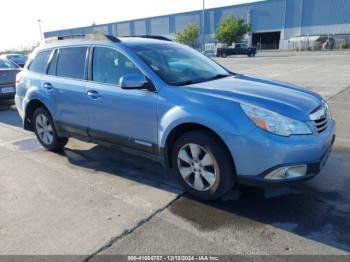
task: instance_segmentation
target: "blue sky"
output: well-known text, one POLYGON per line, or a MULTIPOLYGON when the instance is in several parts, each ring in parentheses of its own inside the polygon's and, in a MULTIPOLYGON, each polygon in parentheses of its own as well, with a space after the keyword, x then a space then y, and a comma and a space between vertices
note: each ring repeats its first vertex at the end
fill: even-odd
MULTIPOLYGON (((18 0, 16 1, 3 1, 1 4, 2 13, 0 17, 0 30, 1 34, 0 49, 15 48, 28 45, 40 40, 39 26, 37 20, 41 18, 41 23, 43 31, 49 31, 59 29, 77 27, 90 25, 94 22, 98 24, 167 14, 202 9, 202 0, 113 0, 99 0, 97 1, 85 0, 18 0)), ((258 1, 256 0, 205 0, 205 4, 207 8, 237 4, 258 1)))

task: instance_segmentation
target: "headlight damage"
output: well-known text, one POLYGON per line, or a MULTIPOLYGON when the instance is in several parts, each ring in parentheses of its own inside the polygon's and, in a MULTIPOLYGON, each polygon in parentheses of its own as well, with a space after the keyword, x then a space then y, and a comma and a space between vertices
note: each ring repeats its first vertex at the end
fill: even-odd
POLYGON ((308 126, 303 122, 296 120, 290 118, 271 111, 263 108, 252 105, 246 104, 241 104, 241 107, 245 113, 256 125, 262 129, 267 131, 281 136, 300 135, 312 134, 312 132, 308 126))

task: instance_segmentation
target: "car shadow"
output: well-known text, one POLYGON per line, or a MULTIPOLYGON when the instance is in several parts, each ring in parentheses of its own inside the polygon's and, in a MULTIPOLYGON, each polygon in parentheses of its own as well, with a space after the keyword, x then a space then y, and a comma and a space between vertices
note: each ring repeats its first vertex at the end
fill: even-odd
POLYGON ((92 148, 87 150, 75 149, 67 147, 63 149, 60 153, 67 158, 70 164, 107 173, 128 179, 136 182, 163 189, 175 193, 182 193, 182 190, 178 184, 174 176, 172 176, 170 170, 164 170, 160 163, 150 160, 144 157, 121 150, 98 145, 94 145, 92 148))
MULTIPOLYGON (((275 227, 324 244, 350 252, 350 210, 348 190, 350 186, 350 178, 346 176, 350 163, 345 166, 342 158, 350 159, 350 150, 340 147, 331 157, 323 172, 313 180, 285 187, 271 188, 250 188, 241 186, 225 195, 220 201, 212 202, 198 201, 185 194, 168 208, 174 215, 179 216, 188 221, 201 230, 206 231, 216 230, 221 227, 228 227, 242 223, 242 217, 261 223, 271 225, 275 227)), ((169 171, 165 171, 160 164, 140 156, 134 155, 122 151, 96 145, 87 150, 66 148, 60 153, 67 158, 71 164, 78 166, 108 173, 151 186, 178 193, 183 193, 175 178, 169 171)))
POLYGON ((350 252, 350 208, 349 199, 350 179, 348 172, 350 164, 343 160, 350 158, 350 150, 342 147, 336 149, 323 171, 316 177, 309 181, 284 187, 260 188, 239 187, 225 196, 221 201, 213 202, 199 202, 186 195, 184 199, 176 202, 170 207, 170 211, 174 214, 182 217, 203 231, 211 231, 223 227, 229 230, 231 226, 240 227, 247 227, 247 222, 242 217, 261 223, 273 226, 308 239, 350 252))
MULTIPOLYGON (((350 167, 350 148, 336 145, 323 171, 316 177, 309 181, 285 187, 273 188, 255 188, 239 187, 225 195, 220 201, 212 202, 198 201, 183 193, 175 177, 168 171, 164 170, 160 164, 138 155, 127 153, 123 151, 92 144, 86 149, 86 144, 72 141, 59 154, 68 160, 71 165, 103 172, 174 193, 182 194, 181 198, 174 202, 169 208, 170 212, 188 221, 201 230, 206 231, 216 230, 221 227, 231 230, 238 225, 244 228, 249 220, 269 225, 330 246, 350 252, 350 178, 348 174, 350 167)), ((19 150, 32 151, 43 150, 34 137, 15 143, 19 150)), ((10 116, 2 117, 0 112, 0 120, 8 125, 20 126, 20 119, 15 109, 10 108, 10 116)))

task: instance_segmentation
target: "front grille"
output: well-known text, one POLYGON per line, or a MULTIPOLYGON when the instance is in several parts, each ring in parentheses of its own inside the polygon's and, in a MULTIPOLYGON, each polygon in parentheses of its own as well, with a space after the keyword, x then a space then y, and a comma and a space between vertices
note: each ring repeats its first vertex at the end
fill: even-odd
POLYGON ((328 117, 327 117, 317 120, 314 121, 316 128, 318 132, 319 133, 320 133, 327 129, 329 120, 328 117))
POLYGON ((321 133, 327 129, 329 123, 330 117, 330 113, 327 104, 324 102, 320 108, 310 115, 311 120, 313 120, 317 131, 319 133, 321 133))

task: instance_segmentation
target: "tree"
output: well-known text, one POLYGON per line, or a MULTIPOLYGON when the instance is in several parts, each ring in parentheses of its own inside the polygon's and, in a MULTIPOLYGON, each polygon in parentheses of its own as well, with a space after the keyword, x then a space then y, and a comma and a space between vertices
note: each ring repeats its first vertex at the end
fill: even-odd
POLYGON ((229 46, 234 42, 236 43, 241 41, 244 35, 251 31, 251 28, 249 24, 245 23, 243 19, 239 19, 237 20, 234 16, 230 16, 230 17, 221 20, 217 29, 215 33, 215 38, 219 41, 225 43, 229 46))
POLYGON ((3 54, 10 53, 14 53, 29 54, 37 47, 40 45, 40 42, 36 42, 36 43, 26 45, 22 45, 18 47, 5 49, 1 50, 0 51, 0 55, 3 54))
POLYGON ((195 42, 198 37, 199 33, 199 28, 195 25, 192 23, 190 23, 186 25, 182 31, 175 33, 175 41, 192 47, 195 47, 195 42))

